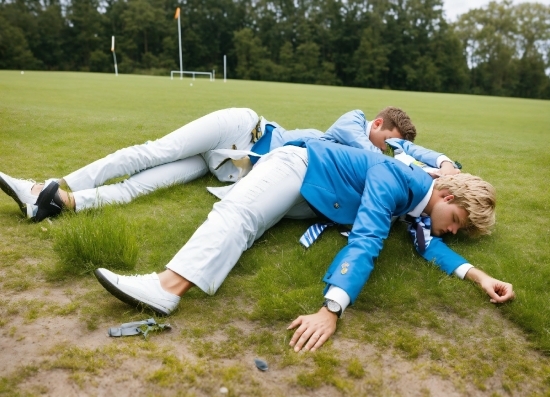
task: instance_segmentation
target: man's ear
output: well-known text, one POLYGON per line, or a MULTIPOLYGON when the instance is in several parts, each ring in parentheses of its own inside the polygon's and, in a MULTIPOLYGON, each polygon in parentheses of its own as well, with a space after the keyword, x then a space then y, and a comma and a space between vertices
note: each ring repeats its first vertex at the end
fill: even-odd
POLYGON ((449 194, 445 196, 444 195, 443 201, 446 202, 452 202, 450 201, 454 200, 454 195, 450 194, 449 194))
POLYGON ((383 125, 384 119, 380 117, 374 119, 372 123, 371 130, 378 129, 383 125))

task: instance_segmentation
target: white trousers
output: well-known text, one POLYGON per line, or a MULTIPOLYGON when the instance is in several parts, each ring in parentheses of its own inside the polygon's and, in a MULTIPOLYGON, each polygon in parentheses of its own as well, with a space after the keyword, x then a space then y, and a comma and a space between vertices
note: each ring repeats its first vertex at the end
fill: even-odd
POLYGON ((307 149, 290 146, 285 146, 274 150, 263 157, 246 177, 239 181, 223 199, 215 204, 207 219, 197 230, 166 267, 190 281, 209 294, 214 294, 237 262, 243 252, 247 249, 267 230, 281 220, 284 216, 292 214, 294 218, 315 218, 314 214, 300 194, 300 190, 307 168, 307 149))
POLYGON ((240 171, 229 161, 216 170, 219 164, 215 164, 210 151, 216 149, 239 149, 248 150, 253 145, 251 132, 258 122, 258 116, 253 110, 245 108, 231 108, 214 112, 189 123, 167 135, 154 141, 121 149, 68 175, 64 179, 73 192, 77 211, 110 203, 126 203, 141 195, 149 193, 159 188, 188 182, 206 174, 209 170, 222 181, 236 182, 240 171), (130 175, 130 177, 122 182, 110 185, 103 185, 108 179, 130 175))

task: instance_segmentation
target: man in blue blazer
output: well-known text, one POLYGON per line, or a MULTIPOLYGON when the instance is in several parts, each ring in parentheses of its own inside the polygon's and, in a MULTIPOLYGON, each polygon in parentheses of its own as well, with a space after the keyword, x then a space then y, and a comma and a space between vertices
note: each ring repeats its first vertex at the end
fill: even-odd
MULTIPOLYGON (((434 181, 429 175, 413 164, 408 166, 388 156, 317 139, 309 139, 276 149, 263 157, 247 176, 240 181, 221 201, 215 204, 207 219, 169 263, 163 273, 129 277, 115 274, 106 269, 97 269, 95 274, 101 284, 112 294, 126 303, 148 307, 162 314, 170 314, 178 305, 181 297, 195 285, 210 295, 215 293, 241 255, 257 239, 297 205, 308 202, 312 212, 341 224, 353 224, 348 245, 337 254, 324 277, 327 284, 325 305, 315 314, 298 317, 289 327, 297 329, 291 341, 295 350, 318 348, 335 332, 338 317, 348 304, 354 302, 373 269, 373 261, 378 255, 390 228, 392 216, 406 214, 417 216, 423 213, 432 218, 431 232, 436 236, 463 228, 482 234, 487 233, 494 222, 494 208, 495 200, 493 187, 479 178, 466 174, 440 177, 434 181)), ((471 268, 465 277, 477 282, 490 296, 492 302, 504 302, 514 297, 512 285, 492 278, 476 268, 471 268)))
MULTIPOLYGON (((410 214, 419 217, 422 213, 431 217, 431 235, 438 236, 448 232, 455 233, 462 227, 473 234, 487 234, 494 223, 494 211, 495 199, 493 187, 479 178, 463 174, 433 180, 428 174, 413 164, 408 166, 387 157, 375 155, 366 156, 353 149, 345 149, 321 143, 317 140, 307 140, 293 143, 307 147, 309 164, 301 190, 303 197, 318 213, 336 223, 353 225, 347 244, 335 257, 323 279, 328 284, 325 293, 327 308, 311 316, 301 316, 290 325, 289 329, 298 327, 290 343, 298 351, 302 349, 313 350, 321 346, 336 329, 336 320, 348 303, 353 303, 368 279, 373 268, 374 260, 382 249, 383 241, 388 235, 392 216, 410 214)), ((514 297, 512 286, 491 278, 479 270, 470 267, 465 277, 479 283, 490 296, 492 302, 503 302, 514 297)), ((460 263, 444 257, 439 264, 442 269, 450 274, 460 263)))

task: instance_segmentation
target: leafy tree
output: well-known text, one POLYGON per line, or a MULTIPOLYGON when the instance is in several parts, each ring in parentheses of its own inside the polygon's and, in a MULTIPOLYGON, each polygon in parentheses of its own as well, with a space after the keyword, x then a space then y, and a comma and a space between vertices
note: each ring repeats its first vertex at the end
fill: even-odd
POLYGON ((147 54, 149 51, 149 43, 154 35, 157 34, 159 21, 164 19, 164 15, 158 5, 153 3, 153 0, 128 0, 126 8, 121 15, 124 26, 124 31, 138 44, 138 48, 143 48, 141 54, 147 54))
MULTIPOLYGON (((18 44, 15 44, 16 47, 23 45, 27 47, 31 52, 32 57, 35 58, 33 66, 39 68, 42 66, 40 62, 34 54, 40 37, 37 26, 37 16, 39 16, 41 12, 41 6, 39 0, 16 0, 4 3, 1 12, 7 23, 13 27, 18 29, 25 39, 26 45, 21 42, 18 38, 19 34, 6 27, 6 29, 11 31, 10 35, 15 35, 18 44)), ((18 55, 20 52, 18 49, 17 51, 18 55)), ((7 42, 6 45, 10 46, 7 42)))
POLYGON ((70 4, 67 8, 67 26, 65 32, 66 38, 64 51, 67 53, 68 63, 70 69, 89 70, 90 60, 91 53, 102 48, 109 48, 110 44, 110 38, 103 33, 102 24, 102 20, 103 16, 98 11, 99 4, 97 0, 72 0, 70 4))
POLYGON ((459 18, 458 25, 458 33, 463 41, 470 67, 472 68, 472 81, 474 86, 479 86, 482 92, 497 95, 510 94, 509 90, 513 77, 511 73, 512 59, 515 53, 515 43, 516 25, 512 13, 510 0, 506 0, 501 3, 492 2, 485 8, 471 10, 459 18))
POLYGON ((101 50, 94 50, 90 55, 89 68, 91 72, 107 72, 111 71, 111 60, 110 56, 101 50))
POLYGON ((248 28, 245 28, 234 33, 235 54, 237 58, 237 65, 236 70, 237 76, 246 79, 262 79, 262 77, 268 77, 269 73, 273 68, 273 64, 267 57, 268 52, 266 48, 262 46, 259 38, 254 36, 252 30, 248 28))
POLYGON ((319 64, 319 46, 313 42, 307 42, 299 45, 297 48, 295 54, 296 61, 293 68, 293 75, 294 81, 305 83, 315 83, 319 64))
POLYGON ((516 21, 518 34, 517 41, 517 52, 519 55, 519 59, 517 63, 517 83, 514 88, 513 95, 522 97, 541 98, 548 97, 547 92, 550 87, 550 80, 545 72, 546 67, 550 66, 550 62, 544 60, 544 53, 548 54, 550 47, 550 7, 537 3, 532 4, 528 3, 523 3, 514 7, 513 11, 513 15, 516 21))
POLYGON ((13 26, 0 14, 0 69, 20 69, 24 70, 29 69, 33 69, 39 64, 31 52, 25 37, 21 29, 13 26))
POLYGON ((438 75, 441 82, 440 91, 460 93, 461 92, 467 92, 469 81, 469 72, 466 59, 461 42, 453 29, 448 26, 443 26, 440 34, 430 43, 431 51, 435 55, 434 60, 438 70, 438 75))
POLYGON ((457 24, 457 32, 464 44, 465 51, 471 71, 471 86, 473 92, 494 95, 512 95, 536 97, 543 96, 549 80, 544 71, 545 65, 543 56, 544 48, 548 43, 550 31, 549 20, 549 7, 538 4, 527 3, 513 6, 510 0, 501 3, 491 2, 487 7, 472 10, 461 16, 457 24))
POLYGON ((355 84, 363 87, 384 88, 386 80, 386 74, 389 69, 388 64, 388 55, 390 51, 389 45, 384 42, 380 30, 371 26, 364 29, 359 46, 355 52, 353 58, 353 63, 356 67, 355 84))
POLYGON ((53 2, 46 6, 44 10, 38 14, 36 18, 38 35, 37 44, 33 49, 33 54, 40 59, 46 69, 53 70, 58 70, 67 68, 66 61, 66 55, 64 51, 65 43, 64 34, 66 31, 65 20, 62 14, 61 4, 53 2))
POLYGON ((276 80, 281 81, 291 81, 292 77, 292 71, 295 63, 294 58, 294 53, 292 44, 288 41, 282 45, 279 54, 279 73, 275 77, 276 80))

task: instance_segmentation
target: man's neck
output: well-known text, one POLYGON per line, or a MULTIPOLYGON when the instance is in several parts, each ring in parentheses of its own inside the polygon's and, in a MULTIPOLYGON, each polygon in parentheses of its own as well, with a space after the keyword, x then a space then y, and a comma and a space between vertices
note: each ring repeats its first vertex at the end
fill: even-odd
POLYGON ((438 191, 435 189, 434 189, 430 198, 430 199, 423 212, 425 214, 428 216, 430 216, 435 202, 434 198, 436 195, 438 191))

